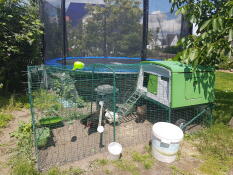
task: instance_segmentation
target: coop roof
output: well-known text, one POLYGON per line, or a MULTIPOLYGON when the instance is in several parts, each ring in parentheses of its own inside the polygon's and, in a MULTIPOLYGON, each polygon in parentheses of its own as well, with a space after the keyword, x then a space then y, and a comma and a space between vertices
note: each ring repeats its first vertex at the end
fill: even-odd
MULTIPOLYGON (((173 72, 193 72, 194 70, 194 68, 190 65, 184 64, 177 61, 145 61, 142 63, 150 63, 162 66, 163 67, 167 68, 173 72)), ((198 66, 196 70, 196 71, 201 72, 207 72, 214 71, 214 68, 213 67, 203 66, 198 66)))

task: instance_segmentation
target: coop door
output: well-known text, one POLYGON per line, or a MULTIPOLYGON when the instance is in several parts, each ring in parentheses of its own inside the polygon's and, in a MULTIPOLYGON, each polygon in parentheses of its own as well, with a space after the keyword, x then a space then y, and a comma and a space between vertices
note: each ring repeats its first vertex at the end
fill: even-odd
POLYGON ((144 75, 144 77, 143 86, 147 88, 147 91, 153 94, 157 94, 158 84, 158 76, 156 75, 150 74, 145 72, 144 75))
POLYGON ((186 100, 195 99, 202 98, 203 93, 202 90, 202 86, 200 82, 202 82, 202 78, 198 77, 195 77, 191 75, 189 75, 189 79, 187 81, 186 79, 185 86, 185 96, 186 100))

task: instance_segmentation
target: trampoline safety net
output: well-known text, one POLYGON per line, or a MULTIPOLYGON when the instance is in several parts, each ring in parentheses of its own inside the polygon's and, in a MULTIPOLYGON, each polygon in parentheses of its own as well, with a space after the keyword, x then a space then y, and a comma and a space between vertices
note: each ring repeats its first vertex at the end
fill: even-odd
MULTIPOLYGON (((62 0, 41 0, 41 17, 44 24, 44 56, 46 60, 61 57, 135 57, 141 57, 142 47, 144 50, 143 43, 143 16, 143 0, 73 0, 65 1, 65 12, 63 12, 62 5, 62 0)), ((173 13, 170 13, 170 7, 169 0, 149 0, 148 28, 147 45, 147 57, 159 59, 164 59, 173 57, 180 49, 176 46, 177 41, 182 37, 190 33, 190 27, 181 16, 177 16, 173 13)))
MULTIPOLYGON (((89 71, 73 71, 56 67, 48 66, 38 66, 28 67, 28 74, 29 94, 31 106, 34 138, 36 150, 37 163, 40 170, 45 170, 52 166, 79 160, 97 153, 105 152, 109 143, 113 141, 117 141, 125 147, 140 144, 150 143, 151 135, 151 128, 154 123, 160 121, 168 121, 170 112, 171 122, 176 124, 181 119, 188 121, 198 114, 203 108, 203 106, 196 106, 174 109, 167 108, 156 102, 146 98, 136 89, 137 79, 139 74, 138 69, 141 64, 112 65, 94 64, 89 67, 89 71), (97 132, 98 125, 104 126, 104 132, 101 134, 97 132), (102 110, 102 121, 98 118, 102 110), (128 72, 118 72, 123 69, 128 72), (122 108, 126 108, 125 112, 122 108)), ((196 120, 189 126, 191 127, 201 122, 196 120)), ((200 120, 205 123, 205 117, 200 120)))

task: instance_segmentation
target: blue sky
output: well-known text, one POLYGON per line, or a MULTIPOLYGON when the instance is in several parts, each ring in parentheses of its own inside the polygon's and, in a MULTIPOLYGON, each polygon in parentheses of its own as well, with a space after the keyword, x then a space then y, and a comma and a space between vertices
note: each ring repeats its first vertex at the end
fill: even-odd
POLYGON ((149 0, 150 10, 150 12, 155 11, 170 12, 170 8, 171 6, 169 2, 169 0, 149 0))

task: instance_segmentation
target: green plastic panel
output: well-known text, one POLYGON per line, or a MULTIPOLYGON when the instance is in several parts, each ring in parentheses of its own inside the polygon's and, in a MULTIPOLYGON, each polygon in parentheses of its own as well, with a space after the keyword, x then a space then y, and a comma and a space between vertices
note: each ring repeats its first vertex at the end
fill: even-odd
POLYGON ((178 72, 180 73, 184 73, 184 72, 186 73, 195 72, 193 71, 198 72, 205 72, 214 71, 214 68, 213 67, 209 67, 199 66, 194 70, 192 66, 191 65, 187 65, 179 62, 177 61, 145 61, 141 63, 149 63, 159 65, 168 69, 172 72, 174 73, 178 72))
POLYGON ((173 73, 172 76, 171 98, 171 107, 174 108, 186 106, 188 106, 200 104, 209 103, 214 101, 214 88, 215 76, 214 72, 200 72, 196 73, 173 73))
POLYGON ((147 88, 150 93, 157 94, 158 84, 158 76, 156 75, 151 75, 153 74, 149 75, 148 87, 147 88))

